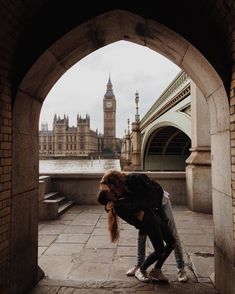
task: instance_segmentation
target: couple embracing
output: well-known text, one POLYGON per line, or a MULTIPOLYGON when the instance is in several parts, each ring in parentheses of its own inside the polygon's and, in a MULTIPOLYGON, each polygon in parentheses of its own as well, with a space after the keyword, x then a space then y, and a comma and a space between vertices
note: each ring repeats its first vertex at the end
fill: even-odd
POLYGON ((108 213, 108 221, 110 234, 112 242, 116 242, 119 238, 118 217, 122 218, 126 222, 138 229, 137 256, 137 260, 136 265, 129 270, 126 274, 129 276, 134 276, 139 280, 143 282, 156 281, 168 282, 167 277, 162 273, 161 269, 164 263, 172 251, 174 250, 178 272, 178 281, 183 282, 187 282, 187 275, 185 269, 181 244, 175 223, 168 193, 162 189, 161 185, 143 173, 132 173, 128 174, 117 171, 111 171, 103 175, 100 185, 100 190, 97 196, 98 202, 103 205, 108 213), (146 240, 148 236, 155 250, 145 258, 146 240), (147 269, 153 264, 155 265, 148 274, 147 269))

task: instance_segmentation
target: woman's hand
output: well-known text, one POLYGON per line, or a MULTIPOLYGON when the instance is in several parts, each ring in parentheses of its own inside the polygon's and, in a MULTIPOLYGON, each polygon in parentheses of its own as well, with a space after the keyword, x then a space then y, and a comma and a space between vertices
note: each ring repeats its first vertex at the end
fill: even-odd
POLYGON ((136 213, 136 217, 141 221, 143 220, 144 216, 144 211, 140 210, 142 211, 138 211, 140 212, 136 213))
POLYGON ((113 202, 111 201, 107 203, 106 206, 106 210, 108 211, 112 209, 113 209, 113 202))

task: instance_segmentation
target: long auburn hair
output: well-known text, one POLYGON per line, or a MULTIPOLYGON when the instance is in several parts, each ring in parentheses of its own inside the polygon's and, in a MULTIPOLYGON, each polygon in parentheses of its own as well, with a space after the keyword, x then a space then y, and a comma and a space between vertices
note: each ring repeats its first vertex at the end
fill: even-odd
MULTIPOLYGON (((117 215, 114 210, 115 209, 110 209, 108 212, 108 229, 110 233, 111 242, 116 243, 114 242, 118 241, 120 235, 119 230, 119 219, 117 215)), ((104 190, 100 190, 98 193, 97 198, 98 202, 103 205, 105 205, 110 201, 108 197, 108 192, 104 190)))
POLYGON ((125 173, 119 171, 113 170, 112 170, 108 172, 102 177, 100 184, 101 184, 101 189, 102 191, 102 186, 103 184, 107 185, 111 192, 115 193, 116 195, 117 196, 118 196, 128 191, 127 187, 126 182, 127 177, 125 173))

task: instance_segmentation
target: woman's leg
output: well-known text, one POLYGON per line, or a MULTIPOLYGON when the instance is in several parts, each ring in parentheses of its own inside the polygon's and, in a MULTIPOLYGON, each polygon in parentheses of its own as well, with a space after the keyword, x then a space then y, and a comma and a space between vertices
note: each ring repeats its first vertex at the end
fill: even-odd
POLYGON ((174 249, 176 244, 176 241, 169 228, 166 222, 164 221, 162 221, 161 226, 161 230, 163 238, 166 244, 164 254, 159 257, 154 267, 158 269, 162 269, 161 268, 165 261, 169 256, 174 249))
POLYGON ((184 268, 185 264, 184 262, 182 248, 180 240, 176 226, 172 210, 172 207, 169 199, 166 204, 162 206, 162 210, 165 216, 166 221, 167 219, 168 226, 170 231, 174 237, 176 242, 174 251, 176 263, 178 269, 184 268))
POLYGON ((151 265, 159 259, 160 257, 165 255, 165 248, 163 240, 163 237, 161 229, 161 220, 159 216, 151 210, 149 210, 145 213, 143 221, 143 228, 150 240, 153 246, 154 250, 155 251, 148 256, 140 267, 141 270, 145 270, 151 265))
POLYGON ((145 259, 146 247, 146 241, 147 237, 146 233, 142 230, 139 230, 138 234, 137 243, 137 260, 136 265, 139 266, 143 263, 145 259))
POLYGON ((143 230, 139 230, 138 232, 137 245, 137 257, 135 266, 131 267, 126 273, 127 276, 134 276, 136 271, 144 261, 145 260, 146 244, 147 235, 146 234, 143 230))

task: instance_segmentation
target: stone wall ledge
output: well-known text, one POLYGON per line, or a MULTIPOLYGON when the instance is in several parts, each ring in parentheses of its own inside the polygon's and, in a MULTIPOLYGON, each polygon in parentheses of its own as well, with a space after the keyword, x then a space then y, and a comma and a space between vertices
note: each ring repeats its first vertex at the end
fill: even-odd
MULTIPOLYGON (((105 174, 103 173, 42 173, 41 175, 40 173, 40 178, 44 176, 49 176, 52 178, 75 178, 80 179, 78 178, 83 178, 90 179, 88 178, 95 179, 100 178, 105 174)), ((144 173, 148 175, 149 177, 157 179, 171 179, 169 178, 176 179, 184 179, 185 177, 185 172, 175 172, 171 171, 167 172, 157 172, 143 171, 141 172, 135 172, 138 173, 144 173)), ((132 173, 130 172, 124 172, 127 174, 132 173)))
MULTIPOLYGON (((104 173, 43 173, 41 175, 50 177, 50 191, 54 191, 58 192, 66 197, 67 199, 72 201, 77 204, 97 204, 96 198, 99 188, 99 184, 102 177, 104 173)), ((174 204, 180 204, 178 205, 186 204, 186 193, 185 172, 144 172, 150 177, 157 181, 162 185, 163 189, 170 193, 171 201, 174 204)), ((48 191, 49 189, 45 189, 48 191)))

